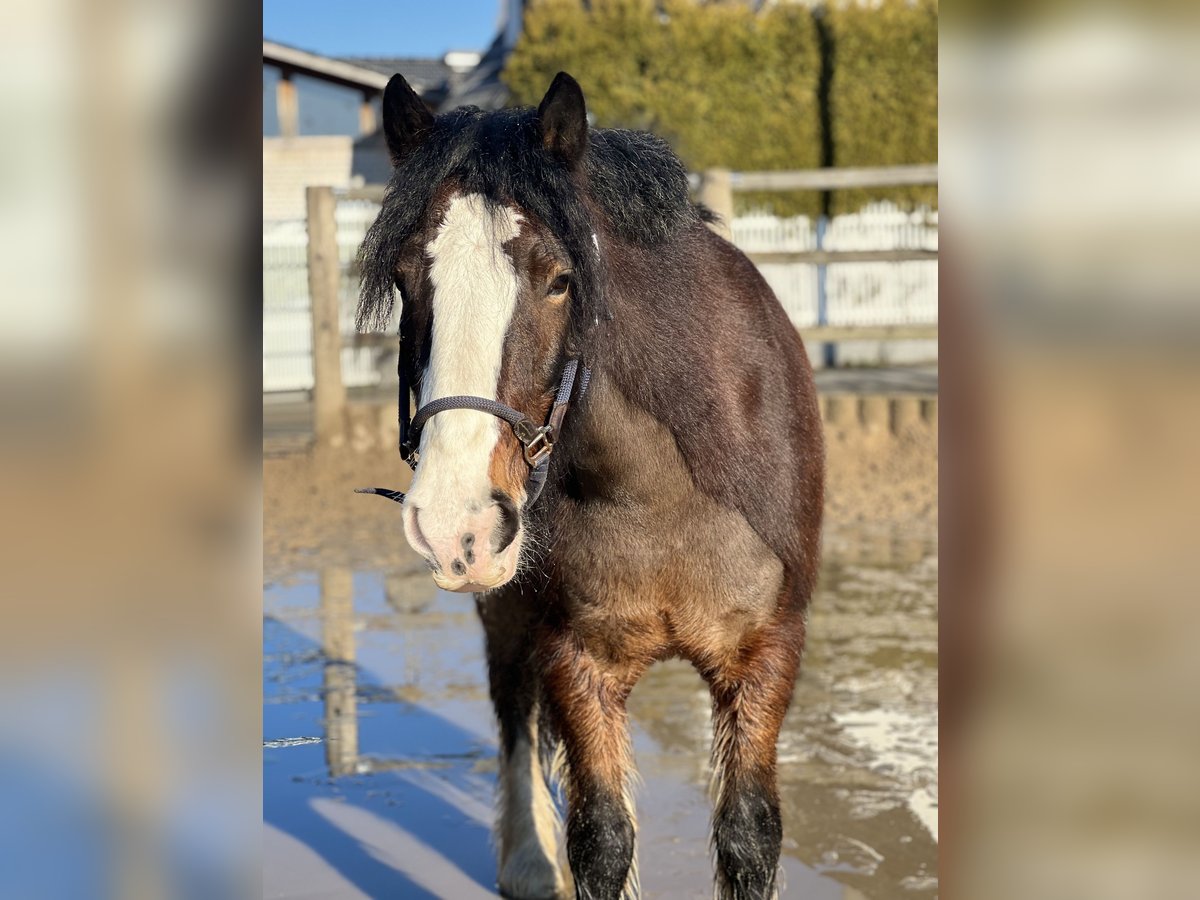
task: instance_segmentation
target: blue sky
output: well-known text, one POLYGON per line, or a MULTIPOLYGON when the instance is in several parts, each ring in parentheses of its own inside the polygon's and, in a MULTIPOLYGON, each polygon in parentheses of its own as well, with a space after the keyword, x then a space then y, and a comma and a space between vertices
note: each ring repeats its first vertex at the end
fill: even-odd
POLYGON ((263 36, 268 39, 331 56, 410 56, 439 57, 449 49, 484 50, 496 33, 498 16, 502 0, 263 0, 263 36))

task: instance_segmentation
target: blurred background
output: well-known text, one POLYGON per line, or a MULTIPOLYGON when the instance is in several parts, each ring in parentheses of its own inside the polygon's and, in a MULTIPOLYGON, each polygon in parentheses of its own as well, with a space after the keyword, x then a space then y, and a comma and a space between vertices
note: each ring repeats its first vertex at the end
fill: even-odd
MULTIPOLYGON (((489 896, 495 875, 487 837, 495 759, 473 611, 433 592, 410 567, 390 504, 346 494, 363 483, 400 486, 386 336, 354 336, 342 322, 356 289, 352 255, 378 197, 377 95, 391 70, 403 72, 431 105, 534 103, 559 67, 581 79, 596 125, 651 128, 670 140, 732 233, 775 287, 816 362, 830 444, 827 564, 813 609, 810 653, 781 745, 787 896, 1192 897, 1200 880, 1198 628, 1200 188, 1200 29, 1189 3, 859 4, 565 2, 428 4, 268 2, 261 10, 230 2, 15 2, 0 32, 0 511, 0 897, 489 896), (337 247, 338 266, 310 267, 313 231, 337 247), (942 198, 950 216, 946 258, 938 248, 942 198)), ((704 768, 707 704, 689 670, 661 666, 634 695, 647 896, 697 896, 706 892, 704 768)))
POLYGON ((1200 261, 1191 250, 1200 238, 1200 38, 1195 4, 1052 3, 1018 7, 967 3, 944 11, 940 44, 941 193, 950 225, 942 267, 942 519, 941 639, 943 884, 948 897, 1181 897, 1194 895, 1200 880, 1200 782, 1191 763, 1200 747, 1200 702, 1196 690, 1200 569, 1197 562, 1200 429, 1200 261))

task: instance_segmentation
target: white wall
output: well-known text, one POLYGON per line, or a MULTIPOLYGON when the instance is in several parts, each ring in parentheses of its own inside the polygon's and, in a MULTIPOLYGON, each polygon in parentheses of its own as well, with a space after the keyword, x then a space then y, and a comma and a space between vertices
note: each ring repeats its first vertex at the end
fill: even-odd
POLYGON ((351 183, 354 138, 340 135, 288 138, 263 138, 263 221, 273 221, 303 219, 305 215, 305 188, 310 185, 324 185, 336 187, 348 187, 351 183))

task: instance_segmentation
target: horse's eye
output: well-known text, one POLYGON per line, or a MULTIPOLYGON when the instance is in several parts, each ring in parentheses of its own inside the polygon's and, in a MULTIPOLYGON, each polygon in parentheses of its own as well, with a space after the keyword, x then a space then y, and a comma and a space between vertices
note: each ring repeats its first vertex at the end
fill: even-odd
POLYGON ((561 274, 553 281, 548 290, 547 295, 551 297, 561 297, 565 295, 570 285, 571 279, 568 273, 561 274))

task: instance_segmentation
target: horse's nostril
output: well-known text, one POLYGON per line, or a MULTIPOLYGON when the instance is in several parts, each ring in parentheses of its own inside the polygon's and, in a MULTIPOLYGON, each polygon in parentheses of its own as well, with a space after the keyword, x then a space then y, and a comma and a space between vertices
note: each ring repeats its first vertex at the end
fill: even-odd
POLYGON ((420 527, 419 521, 420 509, 414 506, 404 508, 402 516, 406 534, 412 547, 431 563, 431 567, 436 571, 440 570, 433 548, 420 527))
POLYGON ((492 499, 499 509, 498 521, 492 536, 494 552, 498 554, 503 552, 512 542, 516 537, 520 524, 519 513, 511 497, 505 492, 495 489, 492 494, 492 499))

